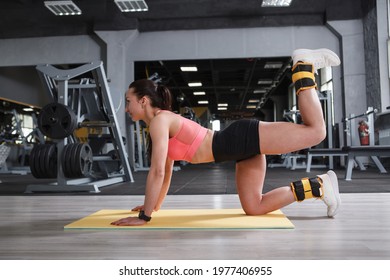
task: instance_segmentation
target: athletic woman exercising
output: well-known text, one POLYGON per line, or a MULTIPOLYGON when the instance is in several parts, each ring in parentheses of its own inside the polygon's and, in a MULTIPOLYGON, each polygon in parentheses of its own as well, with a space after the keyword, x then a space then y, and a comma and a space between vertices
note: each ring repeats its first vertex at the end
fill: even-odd
POLYGON ((238 120, 223 130, 218 132, 207 129, 192 121, 170 111, 171 107, 171 93, 165 86, 157 85, 149 80, 138 80, 133 82, 126 93, 126 111, 134 121, 143 120, 148 126, 152 143, 151 162, 150 168, 147 178, 144 204, 133 209, 140 212, 138 216, 123 218, 111 224, 121 226, 136 226, 143 225, 150 221, 153 211, 159 211, 170 185, 174 160, 183 160, 192 163, 220 162, 228 160, 236 161, 236 182, 239 198, 243 209, 247 215, 260 215, 279 209, 296 201, 312 198, 321 198, 327 206, 327 215, 332 218, 339 208, 340 202, 337 178, 333 171, 329 171, 325 174, 312 178, 306 178, 293 182, 288 186, 279 187, 269 192, 262 194, 266 170, 266 155, 287 153, 316 145, 326 137, 326 130, 321 105, 316 90, 316 84, 314 75, 317 69, 329 66, 336 66, 340 64, 338 56, 330 50, 325 49, 311 50, 301 49, 293 52, 293 60, 292 77, 298 98, 300 112, 303 120, 303 124, 297 124, 285 122, 264 122, 256 120, 238 120))

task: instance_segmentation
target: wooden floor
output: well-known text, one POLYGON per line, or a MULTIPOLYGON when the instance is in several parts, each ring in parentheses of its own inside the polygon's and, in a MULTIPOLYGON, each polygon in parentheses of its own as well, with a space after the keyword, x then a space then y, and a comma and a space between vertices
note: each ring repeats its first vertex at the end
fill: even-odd
MULTIPOLYGON (((64 231, 63 226, 67 224, 101 209, 126 209, 142 203, 143 196, 131 195, 113 196, 109 195, 101 196, 0 196, 0 259, 18 260, 23 259, 105 259, 247 259, 265 259, 269 260, 292 259, 304 260, 308 259, 367 260, 390 259, 390 193, 342 193, 343 206, 340 213, 333 219, 327 218, 325 205, 319 200, 313 200, 292 204, 282 210, 297 228, 293 230, 262 230, 228 231, 224 230, 206 231, 201 230, 147 231, 106 230, 64 231)), ((164 205, 164 209, 205 208, 240 208, 238 197, 234 194, 225 195, 169 195, 164 205)))

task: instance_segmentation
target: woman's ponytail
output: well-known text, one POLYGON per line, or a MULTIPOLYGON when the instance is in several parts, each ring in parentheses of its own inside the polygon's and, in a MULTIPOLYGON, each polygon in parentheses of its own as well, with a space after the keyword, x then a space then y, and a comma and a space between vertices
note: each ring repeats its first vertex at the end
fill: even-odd
POLYGON ((172 111, 172 96, 170 91, 166 86, 162 85, 157 85, 157 89, 156 90, 158 95, 161 99, 160 109, 167 110, 172 111))
POLYGON ((130 84, 129 88, 134 88, 136 94, 138 98, 143 98, 141 97, 146 96, 150 98, 152 106, 163 110, 167 110, 172 111, 172 95, 170 91, 167 87, 163 85, 159 85, 150 80, 146 79, 142 79, 134 81, 130 84))

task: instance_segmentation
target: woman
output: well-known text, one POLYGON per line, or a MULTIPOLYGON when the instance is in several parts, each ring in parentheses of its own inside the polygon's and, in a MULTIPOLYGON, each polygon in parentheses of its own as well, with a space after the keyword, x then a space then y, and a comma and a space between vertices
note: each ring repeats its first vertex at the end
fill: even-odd
POLYGON ((144 205, 135 207, 132 211, 139 211, 138 217, 128 217, 111 223, 120 226, 136 226, 143 225, 151 220, 152 212, 159 210, 168 191, 170 185, 174 160, 183 160, 193 163, 219 162, 227 160, 236 160, 236 185, 242 207, 247 215, 261 215, 281 208, 294 202, 310 198, 321 198, 328 207, 327 213, 329 217, 333 217, 339 208, 340 202, 337 179, 333 171, 310 179, 306 178, 293 182, 288 186, 280 187, 262 195, 266 169, 266 160, 265 155, 286 153, 303 149, 320 143, 326 137, 326 132, 321 105, 318 98, 314 74, 317 69, 328 66, 336 66, 340 64, 339 56, 327 49, 312 50, 300 49, 293 52, 293 60, 292 77, 299 100, 299 108, 304 124, 298 124, 283 122, 265 122, 254 120, 243 120, 237 121, 221 132, 215 132, 202 127, 196 123, 170 111, 171 107, 171 96, 169 90, 163 86, 158 86, 148 80, 139 80, 132 83, 126 93, 126 111, 134 121, 142 120, 148 125, 152 143, 151 162, 150 168, 147 178, 144 205))

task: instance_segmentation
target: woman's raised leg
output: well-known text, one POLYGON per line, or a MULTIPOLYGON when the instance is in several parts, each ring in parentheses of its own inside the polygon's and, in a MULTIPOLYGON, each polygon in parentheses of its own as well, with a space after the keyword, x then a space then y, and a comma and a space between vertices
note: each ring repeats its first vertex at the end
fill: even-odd
POLYGON ((275 122, 271 123, 261 122, 259 126, 260 144, 261 155, 236 163, 236 180, 237 188, 242 207, 247 215, 261 215, 279 209, 293 202, 315 197, 321 198, 328 207, 327 211, 328 217, 333 217, 337 212, 341 203, 338 188, 337 178, 332 170, 315 178, 306 178, 293 182, 288 186, 280 187, 262 195, 262 193, 266 170, 266 154, 280 154, 295 151, 315 145, 322 141, 326 135, 322 109, 316 90, 316 86, 314 78, 314 73, 317 69, 328 66, 337 66, 340 62, 336 54, 326 49, 319 50, 299 50, 294 52, 293 57, 294 64, 293 71, 293 79, 299 99, 299 108, 303 121, 302 125, 283 122, 275 122))
POLYGON ((318 144, 326 137, 326 130, 321 105, 317 93, 314 89, 302 90, 298 98, 299 109, 303 120, 303 124, 297 124, 285 122, 260 122, 259 126, 260 142, 260 150, 262 154, 283 154, 307 148, 318 144))
POLYGON ((317 50, 296 50, 293 54, 293 79, 298 96, 298 105, 303 122, 303 124, 297 124, 285 122, 260 122, 259 128, 260 140, 260 150, 262 154, 281 154, 299 150, 316 145, 322 141, 326 135, 326 129, 321 105, 318 97, 314 75, 317 69, 329 66, 337 66, 340 62, 338 56, 329 50, 325 49, 317 50))

